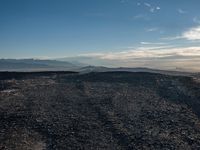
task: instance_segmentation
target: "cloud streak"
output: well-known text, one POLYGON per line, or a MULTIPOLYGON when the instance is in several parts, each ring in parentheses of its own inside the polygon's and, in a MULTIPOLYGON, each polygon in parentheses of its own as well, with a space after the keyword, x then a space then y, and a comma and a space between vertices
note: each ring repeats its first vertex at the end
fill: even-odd
POLYGON ((139 47, 132 50, 126 50, 118 52, 102 53, 95 53, 83 54, 79 56, 85 56, 96 57, 101 59, 116 60, 123 60, 138 59, 151 58, 149 59, 156 58, 173 57, 180 56, 176 59, 183 57, 185 58, 188 57, 199 57, 200 59, 200 47, 182 47, 178 48, 170 46, 150 46, 146 47, 139 47))
POLYGON ((132 49, 133 50, 123 50, 119 52, 97 53, 83 54, 79 56, 87 57, 91 57, 93 58, 99 62, 95 65, 104 65, 117 67, 121 66, 128 67, 148 67, 160 69, 173 69, 177 67, 182 68, 189 69, 195 71, 200 71, 199 64, 200 66, 200 47, 196 46, 197 47, 175 47, 168 45, 161 45, 155 46, 150 45, 153 43, 144 43, 143 42, 144 46, 132 49))
POLYGON ((148 32, 154 32, 160 30, 156 27, 154 28, 149 28, 145 30, 148 32))
POLYGON ((188 40, 200 40, 200 26, 196 27, 190 29, 182 34, 181 38, 184 38, 188 40))
POLYGON ((149 16, 142 14, 137 14, 139 15, 135 15, 133 18, 133 20, 143 20, 147 21, 151 20, 149 16))
POLYGON ((145 45, 166 45, 166 43, 160 42, 161 43, 148 42, 140 42, 140 44, 145 45))
POLYGON ((183 32, 181 35, 173 37, 167 37, 161 39, 165 40, 174 40, 183 39, 191 41, 195 41, 200 40, 200 26, 196 26, 198 27, 193 27, 183 32))
POLYGON ((145 6, 148 8, 151 13, 153 13, 161 9, 159 6, 153 6, 149 3, 145 2, 144 5, 145 6))
POLYGON ((182 9, 179 9, 177 10, 179 14, 186 14, 188 12, 182 9))
POLYGON ((194 23, 200 24, 200 19, 198 17, 194 17, 193 20, 194 23))

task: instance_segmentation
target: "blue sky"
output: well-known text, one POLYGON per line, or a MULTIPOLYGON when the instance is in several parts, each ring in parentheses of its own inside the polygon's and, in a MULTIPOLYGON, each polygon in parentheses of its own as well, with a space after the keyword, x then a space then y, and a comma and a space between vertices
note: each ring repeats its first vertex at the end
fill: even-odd
POLYGON ((162 46, 160 51, 164 48, 171 47, 176 48, 180 47, 183 48, 200 47, 200 1, 198 0, 0 0, 0 58, 17 58, 44 57, 55 58, 81 55, 98 56, 112 53, 114 55, 129 51, 137 51, 143 48, 148 51, 148 48, 162 46))

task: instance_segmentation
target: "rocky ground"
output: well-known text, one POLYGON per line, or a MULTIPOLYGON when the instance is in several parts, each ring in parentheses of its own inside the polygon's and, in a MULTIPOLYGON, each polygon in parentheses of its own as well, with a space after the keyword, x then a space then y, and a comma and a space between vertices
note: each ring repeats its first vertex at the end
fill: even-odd
POLYGON ((200 149, 200 83, 191 77, 171 76, 158 74, 146 73, 113 72, 105 73, 92 73, 80 75, 76 73, 52 73, 0 73, 0 150, 63 150, 70 149, 74 150, 81 149, 105 149, 122 150, 143 149, 172 150, 178 149, 195 150, 200 149))

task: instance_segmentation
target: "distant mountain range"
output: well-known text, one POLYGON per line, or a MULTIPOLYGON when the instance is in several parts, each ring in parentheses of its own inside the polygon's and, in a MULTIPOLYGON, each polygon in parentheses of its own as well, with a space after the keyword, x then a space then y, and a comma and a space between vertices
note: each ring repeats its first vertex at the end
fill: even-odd
POLYGON ((127 68, 123 67, 115 68, 110 68, 102 66, 92 66, 73 60, 65 61, 67 60, 49 60, 29 59, 0 59, 0 71, 76 71, 81 73, 98 72, 118 72, 122 71, 125 72, 146 72, 157 73, 173 75, 190 75, 191 73, 185 71, 180 69, 176 71, 171 71, 154 69, 144 68, 127 68))
POLYGON ((30 59, 0 59, 0 71, 31 71, 48 70, 73 70, 79 68, 79 66, 71 63, 69 62, 53 60, 48 60, 30 59))

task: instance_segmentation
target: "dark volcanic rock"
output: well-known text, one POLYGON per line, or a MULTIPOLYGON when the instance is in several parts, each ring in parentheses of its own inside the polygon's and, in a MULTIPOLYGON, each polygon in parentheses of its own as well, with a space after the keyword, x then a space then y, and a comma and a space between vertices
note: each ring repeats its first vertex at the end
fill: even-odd
POLYGON ((169 76, 160 74, 142 73, 117 72, 103 73, 91 73, 82 75, 64 72, 60 73, 52 73, 29 74, 0 73, 0 82, 0 149, 15 150, 41 150, 45 149, 49 150, 84 149, 146 149, 182 149, 200 149, 200 87, 198 82, 190 77, 169 76))

